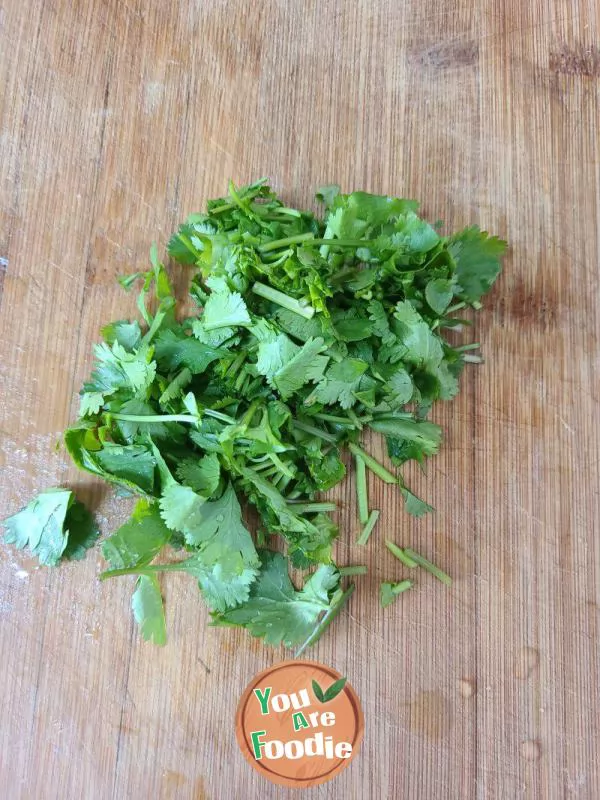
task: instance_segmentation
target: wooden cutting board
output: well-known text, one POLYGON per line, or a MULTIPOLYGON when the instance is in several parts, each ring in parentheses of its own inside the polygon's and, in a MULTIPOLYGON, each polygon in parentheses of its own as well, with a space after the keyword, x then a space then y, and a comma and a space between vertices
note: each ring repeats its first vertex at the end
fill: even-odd
MULTIPOLYGON (((362 752, 334 783, 304 792, 313 798, 595 798, 599 796, 599 411, 600 15, 596 2, 494 0, 329 2, 85 2, 9 0, 0 4, 0 404, 1 517, 18 510, 38 488, 68 484, 97 509, 105 532, 126 516, 127 506, 71 467, 55 443, 77 410, 76 392, 89 370, 100 323, 134 314, 134 301, 116 286, 116 275, 144 268, 152 240, 162 248, 179 220, 225 189, 229 176, 240 184, 266 174, 292 204, 311 204, 314 188, 325 182, 419 198, 430 220, 444 219, 448 231, 475 222, 511 240, 503 276, 475 324, 487 362, 465 374, 460 397, 435 412, 446 433, 443 451, 413 483, 438 510, 420 522, 404 515, 399 494, 374 481, 370 488, 383 521, 366 554, 353 545, 357 529, 353 485, 344 484, 338 559, 370 566, 350 604, 310 656, 348 675, 363 703, 367 730, 362 752), (422 551, 456 578, 451 591, 428 579, 383 612, 377 602, 378 583, 402 574, 381 543, 385 534, 422 551)), ((174 574, 164 580, 170 642, 163 650, 142 643, 130 619, 130 580, 99 583, 100 555, 57 569, 38 568, 19 552, 0 548, 0 687, 4 705, 0 725, 0 794, 12 800, 140 798, 291 798, 255 775, 238 751, 234 734, 234 707, 253 674, 285 657, 236 632, 211 629, 192 580, 174 574)))

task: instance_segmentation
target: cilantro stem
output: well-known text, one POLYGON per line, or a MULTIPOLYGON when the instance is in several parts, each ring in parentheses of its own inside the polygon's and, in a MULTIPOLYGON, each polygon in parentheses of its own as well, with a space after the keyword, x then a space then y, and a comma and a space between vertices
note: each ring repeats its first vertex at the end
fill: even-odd
POLYGON ((188 236, 180 231, 178 234, 178 238, 181 242, 192 254, 197 260, 198 257, 198 250, 194 246, 188 236))
POLYGON ((292 216, 300 219, 302 215, 301 212, 295 209, 289 207, 281 206, 276 208, 276 212, 279 214, 284 214, 288 216, 292 216))
MULTIPOLYGON (((253 400, 244 414, 240 422, 241 426, 246 426, 250 425, 255 414, 261 404, 260 397, 253 400)), ((233 419, 232 422, 236 422, 233 419)))
POLYGON ((466 307, 466 303, 464 302, 459 302, 447 308, 445 312, 446 315, 462 309, 466 307))
POLYGON ((215 321, 216 322, 208 323, 203 321, 203 327, 205 331, 212 331, 232 327, 249 327, 250 323, 246 322, 237 322, 231 323, 226 319, 215 321))
POLYGON ((226 203, 216 207, 210 209, 209 213, 210 215, 214 214, 218 214, 236 207, 235 203, 229 202, 231 203, 226 203))
POLYGON ((199 420, 198 416, 187 414, 144 415, 133 415, 114 412, 107 412, 107 415, 114 419, 131 422, 144 423, 187 422, 196 424, 199 420))
POLYGON ((458 352, 463 352, 471 350, 475 350, 480 348, 480 343, 470 343, 472 344, 467 344, 455 347, 453 349, 458 352))
POLYGON ((150 343, 160 328, 166 315, 166 311, 164 306, 168 306, 167 310, 173 306, 173 302, 167 303, 164 303, 163 308, 158 310, 153 320, 151 325, 141 341, 143 345, 150 343))
POLYGON ((263 253, 263 260, 268 257, 268 261, 267 263, 269 271, 283 263, 293 254, 293 248, 289 248, 274 254, 268 256, 263 253))
POLYGON ((368 571, 366 566, 362 565, 355 566, 338 567, 338 571, 341 576, 350 576, 367 574, 368 571))
POLYGON ((273 482, 276 487, 282 494, 289 484, 292 478, 286 475, 281 474, 279 478, 275 479, 273 482))
POLYGON ((366 524, 357 540, 356 544, 362 545, 366 545, 371 534, 377 522, 380 515, 380 510, 372 510, 369 516, 366 524))
POLYGON ((335 239, 314 239, 311 244, 346 247, 358 247, 367 246, 373 242, 369 240, 354 240, 350 239, 346 240, 333 238, 335 239))
POLYGON ((273 462, 274 466, 278 469, 281 474, 291 479, 294 477, 295 473, 290 468, 288 464, 280 459, 275 453, 269 453, 269 459, 273 462))
POLYGON ((314 238, 314 234, 310 232, 272 241, 267 244, 258 247, 259 252, 263 253, 282 248, 292 244, 299 244, 305 242, 316 245, 323 245, 343 247, 356 247, 367 246, 372 243, 368 240, 352 239, 326 239, 314 238))
POLYGON ((311 513, 332 512, 337 510, 337 505, 332 502, 324 502, 304 503, 296 501, 288 501, 288 505, 290 505, 296 513, 311 513))
POLYGON ((252 286, 252 291, 256 294, 307 319, 311 319, 315 313, 315 309, 311 306, 287 295, 263 283, 257 282, 252 286))
POLYGON ((280 472, 279 468, 275 465, 269 460, 270 465, 268 469, 264 469, 256 467, 253 467, 254 470, 261 473, 261 477, 266 478, 273 476, 271 475, 279 474, 280 472))
POLYGON ((348 409, 348 415, 350 420, 353 424, 356 429, 362 430, 363 425, 355 413, 352 409, 348 409))
POLYGON ((340 416, 332 415, 325 413, 318 413, 314 414, 314 418, 334 424, 343 425, 354 427, 354 424, 349 418, 340 416))
POLYGON ((237 373, 243 364, 246 358, 246 353, 243 351, 241 351, 227 368, 224 373, 228 379, 232 379, 237 373))
POLYGON ((303 242, 309 240, 313 240, 314 235, 311 231, 303 234, 287 237, 269 242, 269 243, 258 247, 259 252, 264 253, 269 252, 273 250, 280 249, 289 245, 303 242))
POLYGON ((306 423, 296 420, 294 420, 292 424, 294 428, 313 435, 325 440, 333 443, 337 441, 337 437, 321 429, 306 423))
POLYGON ((272 462, 269 458, 269 453, 259 457, 253 457, 249 456, 248 459, 252 464, 252 468, 257 471, 264 469, 267 467, 272 466, 272 462))
POLYGON ((382 465, 357 445, 351 442, 348 446, 353 455, 362 458, 366 466, 375 474, 387 483, 390 484, 395 484, 398 482, 396 477, 382 465))
POLYGON ((396 596, 409 589, 413 587, 413 582, 409 579, 405 579, 392 586, 392 594, 396 595, 396 596))
POLYGON ((361 456, 355 455, 356 471, 356 486, 359 517, 360 523, 364 526, 367 522, 369 517, 368 502, 368 494, 366 474, 366 466, 364 461, 361 456))
MULTIPOLYGON (((141 423, 150 423, 181 422, 198 423, 200 417, 190 414, 143 415, 132 415, 115 412, 107 412, 107 415, 115 419, 125 421, 141 423)), ((237 421, 229 416, 213 410, 205 408, 202 413, 229 424, 233 424, 237 421)))
POLYGON ((244 369, 241 369, 235 381, 234 386, 235 391, 241 393, 242 395, 245 394, 242 390, 242 387, 248 377, 249 377, 244 369))
POLYGON ((99 576, 99 580, 105 580, 109 578, 130 575, 148 575, 159 572, 170 571, 185 571, 185 566, 187 559, 185 561, 175 562, 168 564, 138 565, 130 567, 109 570, 102 572, 99 576))
POLYGON ((477 355, 465 354, 463 357, 463 361, 467 363, 483 363, 483 359, 482 357, 477 355))
POLYGON ((344 605, 355 589, 355 585, 351 584, 345 591, 340 594, 338 598, 333 601, 331 606, 310 635, 295 653, 297 659, 306 649, 314 644, 318 640, 340 612, 344 605))
POLYGON ((406 566, 410 568, 415 568, 419 565, 416 561, 406 554, 404 550, 403 550, 394 543, 389 540, 385 540, 385 544, 392 554, 406 566))
POLYGON ((430 561, 416 552, 409 548, 405 548, 404 553, 418 565, 433 575, 444 584, 448 586, 452 586, 452 580, 450 576, 430 561))
MULTIPOLYGON (((233 199, 239 201, 237 202, 229 202, 210 209, 209 214, 217 214, 231 209, 237 207, 239 202, 240 198, 246 198, 251 199, 256 196, 262 187, 267 182, 267 178, 262 178, 254 183, 245 187, 243 187, 239 193, 235 192, 235 196, 233 199)), ((232 183, 230 180, 229 190, 231 191, 232 183)))

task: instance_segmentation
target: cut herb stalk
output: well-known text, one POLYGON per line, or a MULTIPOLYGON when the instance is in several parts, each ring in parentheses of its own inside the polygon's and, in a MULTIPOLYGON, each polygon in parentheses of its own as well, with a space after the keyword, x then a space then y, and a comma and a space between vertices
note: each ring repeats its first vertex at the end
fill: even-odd
POLYGON ((338 570, 341 576, 349 576, 362 575, 367 574, 367 567, 363 565, 359 565, 355 566, 351 566, 339 567, 338 570))
POLYGON ((398 479, 393 474, 377 461, 358 446, 351 442, 348 446, 350 451, 356 456, 361 458, 366 466, 375 474, 387 483, 390 484, 398 484, 398 479))
POLYGON ((361 456, 355 455, 356 471, 356 486, 358 506, 359 516, 360 523, 364 526, 367 522, 369 517, 368 502, 368 493, 366 475, 366 468, 364 460, 361 456))
POLYGON ((389 540, 385 541, 386 546, 395 557, 399 560, 406 566, 410 568, 415 568, 419 566, 417 562, 414 559, 407 555, 405 551, 389 540))
POLYGON ((308 304, 304 304, 280 291, 257 281, 252 287, 252 291, 256 294, 307 319, 311 319, 315 313, 315 309, 308 304))
POLYGON ((447 586, 452 586, 452 580, 450 576, 430 561, 413 550, 409 548, 405 548, 404 553, 419 566, 429 572, 447 586))
POLYGON ((366 545, 371 534, 377 522, 380 515, 380 510, 372 510, 368 518, 367 522, 362 531, 356 543, 360 545, 366 545))
POLYGON ((332 512, 337 510, 336 504, 332 502, 323 502, 303 503, 300 501, 288 500, 288 504, 293 508, 296 513, 304 514, 305 513, 313 513, 332 512))

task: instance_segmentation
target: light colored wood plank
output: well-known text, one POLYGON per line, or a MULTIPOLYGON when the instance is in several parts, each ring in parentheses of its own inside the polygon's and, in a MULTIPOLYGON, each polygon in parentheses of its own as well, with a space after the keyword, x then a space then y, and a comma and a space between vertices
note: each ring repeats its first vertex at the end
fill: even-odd
MULTIPOLYGON (((85 499, 98 504, 106 531, 127 514, 126 502, 112 500, 53 451, 54 442, 76 410, 76 391, 91 366, 91 345, 104 321, 133 313, 133 301, 116 287, 116 275, 143 267, 153 239, 163 247, 177 221, 225 188, 228 176, 241 183, 266 173, 293 204, 310 204, 315 186, 327 182, 419 197, 430 219, 443 218, 449 230, 475 221, 511 239, 505 273, 475 325, 488 362, 465 376, 461 396, 435 413, 447 432, 443 451, 413 483, 437 506, 437 515, 417 522, 404 516, 399 497, 373 481, 369 489, 383 520, 365 557, 371 569, 348 609, 310 655, 347 674, 363 701, 367 729, 362 753, 334 783, 304 793, 315 798, 594 798, 598 795, 598 626, 600 555, 598 532, 598 273, 600 213, 600 18, 594 2, 459 1, 450 8, 427 2, 195 3, 68 3, 5 2, 0 9, 0 238, 1 516, 13 512, 42 487, 71 481, 85 499), (385 533, 432 556, 457 579, 449 592, 430 579, 385 612, 377 606, 378 581, 401 574, 380 541, 385 533)), ((0 550, 0 686, 6 701, 0 729, 0 777, 10 797, 156 798, 289 797, 290 792, 266 785, 243 761, 234 739, 234 714, 238 697, 252 675, 286 654, 264 648, 241 633, 211 630, 192 582, 178 575, 164 580, 170 641, 163 651, 141 643, 131 623, 129 582, 97 584, 101 556, 51 572, 4 548, 0 550)), ((364 562, 365 552, 353 544, 357 530, 353 485, 340 487, 340 560, 364 562)))

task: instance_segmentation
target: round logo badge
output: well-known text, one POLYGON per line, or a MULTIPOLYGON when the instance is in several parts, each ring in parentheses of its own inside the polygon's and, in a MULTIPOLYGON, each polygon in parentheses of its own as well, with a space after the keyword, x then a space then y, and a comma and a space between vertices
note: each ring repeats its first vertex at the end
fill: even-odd
POLYGON ((315 786, 333 778, 347 766, 358 751, 364 732, 364 721, 359 699, 345 677, 331 668, 315 662, 299 660, 279 663, 255 676, 242 695, 236 715, 236 734, 238 743, 245 757, 254 768, 273 783, 294 788, 315 786))

